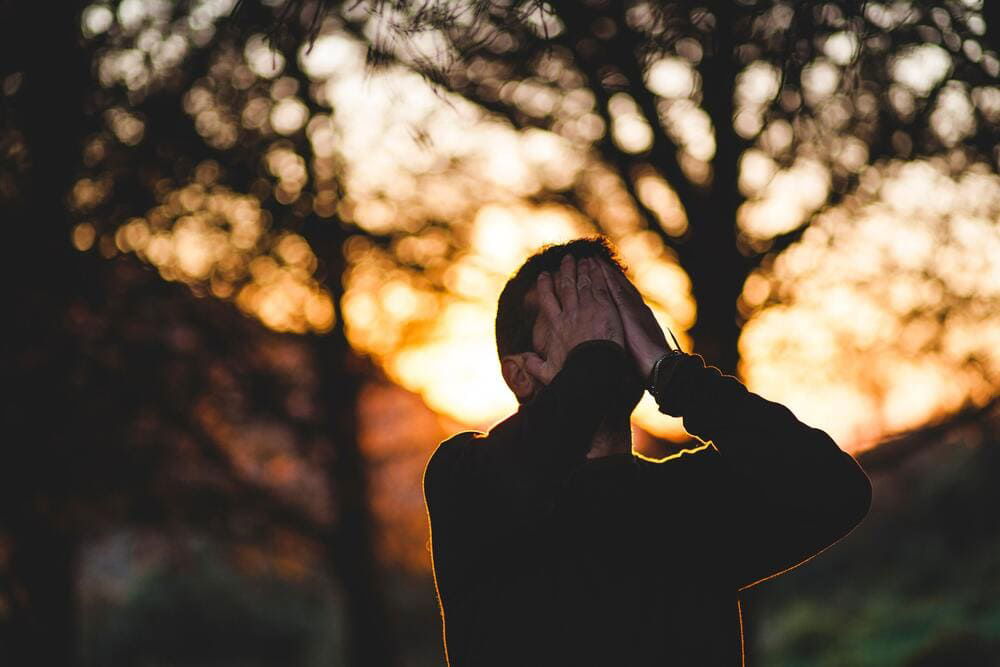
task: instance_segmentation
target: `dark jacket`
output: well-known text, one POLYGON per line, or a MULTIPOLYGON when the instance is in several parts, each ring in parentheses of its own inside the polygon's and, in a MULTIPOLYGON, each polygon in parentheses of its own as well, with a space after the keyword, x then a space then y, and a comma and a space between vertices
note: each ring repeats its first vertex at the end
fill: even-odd
POLYGON ((682 417, 685 429, 706 444, 660 463, 631 453, 586 460, 591 438, 633 364, 621 344, 597 339, 574 347, 557 376, 516 412, 488 432, 464 431, 441 442, 426 464, 423 483, 431 531, 432 556, 448 663, 452 667, 588 665, 617 666, 737 666, 744 663, 738 591, 795 567, 848 534, 869 512, 871 483, 858 464, 823 431, 800 422, 788 408, 749 391, 737 378, 722 373, 697 354, 683 354, 653 392, 662 413, 682 417))

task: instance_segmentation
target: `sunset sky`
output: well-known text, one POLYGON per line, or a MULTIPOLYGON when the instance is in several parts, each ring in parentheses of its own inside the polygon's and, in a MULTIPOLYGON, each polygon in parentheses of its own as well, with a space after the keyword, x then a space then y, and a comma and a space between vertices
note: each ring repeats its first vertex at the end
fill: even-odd
MULTIPOLYGON (((681 582, 745 600, 737 575, 772 550, 774 566, 738 609, 747 656, 778 664, 930 664, 939 655, 1000 654, 998 505, 1000 388, 1000 0, 934 0, 681 2, 592 0, 580 3, 473 0, 88 0, 78 3, 6 2, 0 93, 0 204, 12 248, 8 431, 31 445, 11 447, 0 541, 0 656, 11 646, 45 664, 163 663, 440 665, 445 654, 442 562, 507 563, 511 552, 543 535, 540 568, 576 560, 579 545, 693 547, 707 535, 699 577, 681 582), (695 439, 646 392, 631 417, 636 484, 615 485, 618 446, 596 438, 586 456, 530 471, 555 440, 499 453, 519 483, 507 489, 497 473, 495 438, 452 438, 466 431, 488 432, 520 408, 502 376, 494 334, 498 297, 525 261, 548 246, 603 234, 666 335, 840 446, 813 460, 809 438, 769 452, 761 443, 782 439, 775 424, 706 431, 718 447, 695 439), (703 474, 720 489, 710 506, 696 507, 683 478, 703 474), (512 488, 518 510, 499 525, 492 510, 510 506, 512 488), (840 518, 824 529, 812 520, 817 512, 840 518)), ((643 593, 637 613, 666 610, 645 583, 673 586, 674 574, 638 556, 625 561, 643 593)), ((611 591, 596 560, 583 574, 611 591)))
MULTIPOLYGON (((308 93, 283 74, 284 57, 256 37, 225 67, 235 79, 251 75, 272 80, 271 98, 255 98, 237 118, 218 106, 209 88, 192 88, 184 105, 207 142, 226 146, 236 125, 271 128, 278 137, 264 157, 279 201, 296 202, 311 170, 320 175, 342 159, 344 198, 318 193, 311 202, 318 215, 337 215, 373 235, 416 229, 384 249, 359 234, 345 245, 349 266, 343 308, 349 339, 357 349, 375 357, 392 380, 423 397, 428 407, 470 428, 485 429, 517 407, 501 378, 493 334, 496 299, 506 279, 539 246, 602 230, 611 237, 661 324, 674 330, 685 350, 697 312, 687 276, 657 235, 644 228, 617 178, 587 150, 606 130, 625 152, 642 152, 652 136, 624 92, 611 99, 612 128, 605 128, 586 95, 558 97, 524 82, 509 93, 525 108, 564 109, 570 119, 560 134, 537 129, 520 132, 400 66, 366 71, 364 45, 344 33, 332 32, 299 49, 299 64, 314 82, 308 93), (576 180, 587 194, 583 212, 536 198, 576 180), (279 140, 305 127, 314 152, 311 165, 279 140), (311 113, 303 95, 328 111, 311 113)), ((820 214, 800 242, 750 276, 741 295, 740 310, 749 317, 740 340, 740 374, 751 390, 788 405, 800 419, 827 430, 845 450, 860 450, 882 437, 993 394, 1000 365, 1000 224, 1000 180, 990 169, 949 158, 868 164, 866 145, 844 138, 836 160, 860 174, 860 190, 820 214), (962 362, 972 354, 978 360, 976 373, 962 362)), ((334 305, 312 276, 317 261, 306 242, 291 232, 272 238, 255 195, 230 191, 216 183, 217 166, 205 163, 197 180, 165 196, 162 205, 122 226, 114 238, 117 251, 136 252, 169 279, 209 283, 209 288, 278 331, 326 331, 333 325, 334 305)), ((831 173, 820 161, 801 156, 783 169, 765 151, 750 149, 740 162, 740 187, 748 197, 736 221, 751 243, 765 243, 827 205, 831 173)), ((671 103, 667 121, 693 175, 716 151, 709 119, 693 100, 701 83, 689 62, 665 57, 648 69, 647 86, 671 103)), ((949 74, 943 49, 930 43, 898 56, 892 66, 901 96, 919 94, 949 74)), ((736 131, 751 134, 760 129, 760 108, 775 95, 779 72, 760 63, 743 71, 737 85, 736 131)), ((849 61, 857 45, 846 32, 827 40, 826 55, 803 75, 804 94, 818 100, 834 94, 840 77, 836 64, 849 61)), ((679 236, 691 225, 669 184, 651 172, 638 182, 638 194, 669 234, 679 236)), ((938 134, 955 142, 969 131, 969 95, 958 91, 930 117, 938 134)), ((147 83, 158 67, 112 49, 98 68, 106 80, 147 83)), ((661 437, 682 438, 681 420, 660 414, 647 394, 634 415, 635 425, 661 437)), ((82 178, 74 191, 74 205, 83 210, 106 195, 106 184, 82 178)), ((142 135, 142 122, 122 109, 107 119, 121 140, 142 135)), ((145 41, 169 68, 171 49, 184 49, 167 35, 153 36, 145 41)), ((99 34, 112 19, 96 5, 84 15, 84 33, 99 34)), ((73 242, 83 251, 96 243, 94 228, 84 221, 74 229, 73 242)), ((1000 109, 1000 91, 977 88, 976 104, 995 113, 1000 109)), ((764 132, 771 144, 787 141, 791 128, 772 122, 764 132)), ((118 12, 124 25, 149 9, 126 1, 118 12)))

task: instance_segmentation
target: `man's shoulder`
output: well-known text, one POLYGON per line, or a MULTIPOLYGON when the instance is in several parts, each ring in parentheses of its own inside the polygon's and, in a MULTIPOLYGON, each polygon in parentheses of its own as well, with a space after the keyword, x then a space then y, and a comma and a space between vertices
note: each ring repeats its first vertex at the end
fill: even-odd
POLYGON ((424 475, 424 484, 426 485, 429 477, 435 476, 439 468, 448 467, 449 463, 461 455, 462 451, 471 446, 479 444, 490 435, 479 430, 466 430, 457 433, 439 442, 425 464, 424 475))
POLYGON ((480 440, 489 436, 489 432, 477 430, 464 430, 453 435, 443 440, 439 443, 438 448, 444 447, 446 448, 460 446, 474 440, 480 440))
POLYGON ((428 467, 432 465, 439 465, 444 461, 450 460, 467 452, 472 448, 484 447, 491 441, 506 441, 517 436, 520 431, 520 410, 495 423, 486 431, 471 429, 461 431, 441 441, 432 453, 428 461, 428 467))
POLYGON ((477 430, 466 430, 457 433, 441 441, 437 446, 431 456, 432 461, 435 457, 442 456, 446 456, 462 448, 475 444, 480 444, 489 437, 489 433, 477 430))
POLYGON ((441 441, 432 452, 425 465, 421 484, 429 512, 434 507, 441 507, 450 503, 456 493, 460 493, 459 488, 464 469, 468 467, 463 465, 471 448, 481 444, 488 437, 487 433, 474 430, 467 430, 455 434, 441 441))
POLYGON ((482 462, 480 455, 491 443, 505 443, 519 436, 521 428, 520 410, 494 424, 486 431, 472 429, 461 431, 439 442, 425 464, 423 479, 425 488, 430 484, 441 484, 440 480, 455 476, 448 473, 457 472, 459 468, 467 472, 482 462))

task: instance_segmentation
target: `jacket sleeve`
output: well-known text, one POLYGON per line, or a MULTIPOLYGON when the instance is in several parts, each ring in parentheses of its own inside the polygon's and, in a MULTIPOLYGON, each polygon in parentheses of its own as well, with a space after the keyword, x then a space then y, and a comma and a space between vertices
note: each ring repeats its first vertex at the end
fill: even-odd
POLYGON ((464 432, 440 443, 425 466, 423 486, 436 551, 448 551, 448 558, 460 558, 459 552, 482 554, 493 551, 500 545, 521 539, 529 528, 549 511, 558 489, 576 467, 584 462, 593 437, 613 398, 625 389, 626 374, 637 372, 625 349, 617 342, 596 339, 579 344, 570 351, 560 372, 528 402, 520 406, 518 411, 492 429, 490 433, 464 432))
POLYGON ((708 479, 705 491, 721 524, 724 562, 740 590, 795 567, 844 537, 865 517, 870 507, 872 490, 870 480, 853 457, 841 450, 825 431, 802 423, 787 407, 751 392, 736 378, 706 364, 699 354, 682 354, 669 371, 661 375, 653 393, 661 412, 682 418, 686 431, 713 446, 704 451, 708 479))

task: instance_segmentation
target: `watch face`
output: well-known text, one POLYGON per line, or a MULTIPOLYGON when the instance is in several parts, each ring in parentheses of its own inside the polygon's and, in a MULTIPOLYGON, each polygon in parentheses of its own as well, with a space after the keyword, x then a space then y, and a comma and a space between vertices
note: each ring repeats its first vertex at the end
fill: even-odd
POLYGON ((664 355, 656 361, 652 370, 648 389, 651 391, 655 389, 662 368, 664 364, 670 364, 675 357, 683 356, 681 355, 685 354, 678 349, 674 349, 664 355))

